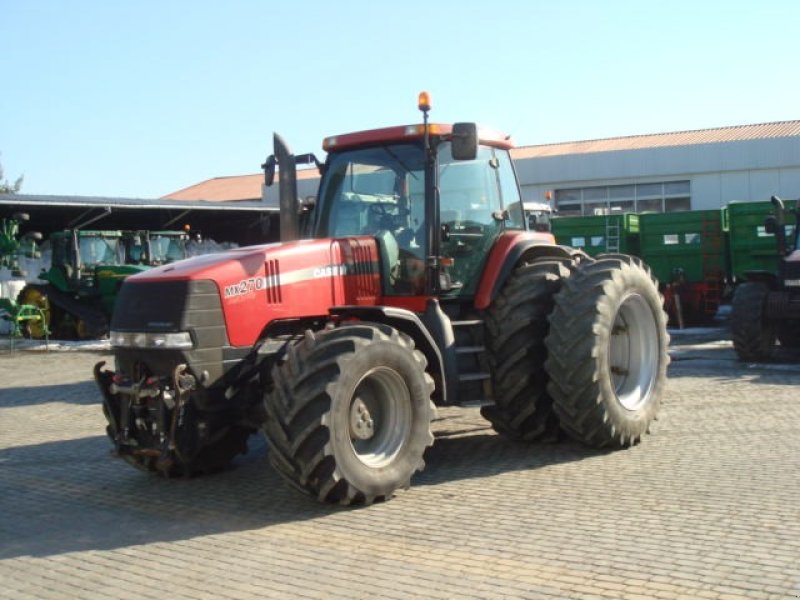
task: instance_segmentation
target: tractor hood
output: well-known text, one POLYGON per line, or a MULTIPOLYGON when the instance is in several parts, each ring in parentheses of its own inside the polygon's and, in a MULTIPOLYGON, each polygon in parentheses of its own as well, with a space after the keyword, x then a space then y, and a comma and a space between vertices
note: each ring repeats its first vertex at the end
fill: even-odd
MULTIPOLYGON (((229 343, 233 346, 248 346, 254 344, 268 327, 276 321, 327 316, 331 306, 375 304, 381 295, 377 244, 375 238, 365 236, 340 239, 305 240, 240 248, 220 253, 199 256, 158 267, 130 277, 124 283, 126 294, 144 297, 152 307, 157 307, 160 290, 166 285, 186 289, 183 302, 172 296, 170 301, 192 306, 191 293, 193 282, 211 283, 219 297, 229 343)), ((148 330, 147 323, 154 322, 152 317, 135 329, 148 330)))

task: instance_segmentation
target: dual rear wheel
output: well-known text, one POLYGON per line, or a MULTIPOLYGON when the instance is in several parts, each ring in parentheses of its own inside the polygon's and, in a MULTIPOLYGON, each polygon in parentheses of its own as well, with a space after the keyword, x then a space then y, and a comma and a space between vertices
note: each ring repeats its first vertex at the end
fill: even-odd
POLYGON ((646 266, 637 259, 620 254, 578 264, 540 261, 519 267, 491 309, 487 323, 488 347, 495 386, 495 406, 485 414, 498 432, 522 439, 538 439, 558 428, 577 440, 594 447, 626 447, 636 444, 647 431, 658 410, 668 364, 666 318, 656 283, 646 266))

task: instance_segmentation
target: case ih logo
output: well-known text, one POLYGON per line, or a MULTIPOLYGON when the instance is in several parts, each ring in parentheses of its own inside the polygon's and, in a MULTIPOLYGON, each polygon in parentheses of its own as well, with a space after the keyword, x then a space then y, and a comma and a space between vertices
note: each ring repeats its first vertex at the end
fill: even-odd
POLYGON ((313 275, 315 278, 322 277, 327 277, 345 275, 347 274, 347 266, 344 264, 333 264, 314 269, 313 275))
POLYGON ((255 291, 264 289, 266 286, 266 278, 249 278, 248 279, 244 279, 239 282, 225 287, 224 294, 226 298, 245 295, 255 291))

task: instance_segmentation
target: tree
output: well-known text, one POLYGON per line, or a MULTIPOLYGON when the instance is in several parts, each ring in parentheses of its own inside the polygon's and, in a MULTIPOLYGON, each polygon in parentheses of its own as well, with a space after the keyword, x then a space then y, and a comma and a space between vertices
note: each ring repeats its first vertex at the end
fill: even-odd
POLYGON ((10 194, 17 193, 21 189, 23 181, 23 176, 19 176, 13 184, 4 178, 4 173, 2 163, 0 163, 0 194, 10 194))

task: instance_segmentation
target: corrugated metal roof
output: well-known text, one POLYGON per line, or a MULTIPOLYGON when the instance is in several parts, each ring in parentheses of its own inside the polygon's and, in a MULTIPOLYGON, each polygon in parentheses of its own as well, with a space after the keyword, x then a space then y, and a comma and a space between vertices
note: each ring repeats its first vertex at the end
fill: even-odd
POLYGON ((256 200, 261 198, 261 186, 264 180, 263 174, 220 177, 210 179, 163 196, 162 199, 186 201, 201 200, 224 202, 250 200, 256 200))
POLYGON ((800 121, 784 121, 778 122, 686 131, 621 137, 518 147, 510 151, 514 160, 562 155, 594 153, 627 150, 720 143, 736 141, 800 136, 800 121))
POLYGON ((184 201, 165 199, 150 199, 47 195, 11 194, 0 194, 0 205, 16 206, 37 205, 49 206, 74 207, 123 208, 181 210, 233 210, 273 212, 277 209, 259 201, 238 202, 232 204, 210 201, 184 201))
MULTIPOLYGON (((202 200, 222 202, 238 202, 250 200, 261 200, 262 194, 262 185, 264 181, 264 173, 248 175, 220 177, 207 180, 161 197, 165 199, 184 201, 202 200)), ((317 170, 313 169, 297 169, 297 179, 318 178, 319 174, 317 170)))

